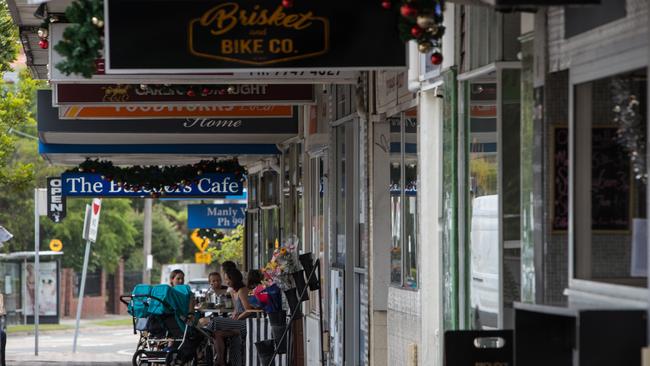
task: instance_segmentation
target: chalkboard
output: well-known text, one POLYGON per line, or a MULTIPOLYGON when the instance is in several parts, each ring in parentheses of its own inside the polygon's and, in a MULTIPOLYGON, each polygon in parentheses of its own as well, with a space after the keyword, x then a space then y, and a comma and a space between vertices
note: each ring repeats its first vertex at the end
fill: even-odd
MULTIPOLYGON (((592 132, 592 184, 591 189, 592 205, 592 231, 626 231, 630 229, 631 182, 630 161, 625 149, 615 140, 617 128, 613 127, 593 127, 592 132)), ((564 231, 568 230, 569 206, 569 136, 567 127, 555 127, 552 132, 553 149, 552 154, 552 231, 564 231)))
POLYGON ((553 201, 552 222, 552 231, 565 231, 568 229, 569 207, 569 181, 568 177, 569 167, 569 145, 568 128, 564 127, 557 127, 553 129, 552 136, 553 149, 552 156, 552 197, 553 201))
POLYGON ((592 135, 592 230, 614 231, 629 230, 630 226, 630 211, 631 183, 630 160, 624 148, 616 140, 617 128, 607 127, 605 128, 592 128, 592 135))

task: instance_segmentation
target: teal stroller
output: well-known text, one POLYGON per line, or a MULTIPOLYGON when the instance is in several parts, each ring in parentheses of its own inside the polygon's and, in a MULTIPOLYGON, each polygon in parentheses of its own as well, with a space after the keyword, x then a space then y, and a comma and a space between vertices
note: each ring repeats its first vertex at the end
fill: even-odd
POLYGON ((213 341, 211 335, 205 330, 196 325, 198 318, 190 312, 190 300, 193 295, 189 286, 183 285, 172 287, 165 284, 153 286, 141 284, 135 286, 131 295, 120 296, 120 300, 127 305, 128 311, 133 318, 133 324, 134 334, 140 333, 138 344, 132 360, 133 366, 160 364, 180 366, 181 365, 194 365, 213 366, 213 341))

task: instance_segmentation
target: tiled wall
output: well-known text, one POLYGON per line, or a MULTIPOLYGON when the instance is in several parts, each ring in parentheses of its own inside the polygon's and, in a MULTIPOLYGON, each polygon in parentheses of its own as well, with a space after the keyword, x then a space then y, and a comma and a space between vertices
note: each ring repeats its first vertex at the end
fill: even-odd
POLYGON ((545 226, 543 282, 544 302, 550 304, 566 304, 566 299, 562 292, 568 285, 568 238, 566 233, 555 233, 551 231, 552 225, 551 209, 553 202, 551 191, 552 182, 550 178, 550 173, 552 168, 551 135, 554 127, 561 126, 568 127, 568 101, 569 97, 568 78, 568 70, 548 74, 544 91, 544 109, 545 121, 544 136, 547 142, 544 167, 546 172, 545 191, 545 206, 544 213, 546 225, 545 226))
POLYGON ((407 365, 409 355, 408 351, 411 344, 419 344, 421 325, 420 311, 421 307, 420 295, 418 291, 406 290, 390 287, 389 292, 387 321, 388 327, 388 365, 395 366, 400 366, 407 365))

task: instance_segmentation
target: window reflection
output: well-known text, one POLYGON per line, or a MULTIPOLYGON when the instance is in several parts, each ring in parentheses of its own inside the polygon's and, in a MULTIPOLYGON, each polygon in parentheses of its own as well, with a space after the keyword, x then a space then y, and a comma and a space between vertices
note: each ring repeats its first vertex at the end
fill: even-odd
POLYGON ((497 185, 498 162, 497 157, 497 84, 493 82, 475 82, 469 84, 470 94, 469 117, 469 182, 469 211, 470 271, 470 301, 475 328, 496 327, 499 311, 499 247, 499 230, 498 211, 499 199, 497 185))

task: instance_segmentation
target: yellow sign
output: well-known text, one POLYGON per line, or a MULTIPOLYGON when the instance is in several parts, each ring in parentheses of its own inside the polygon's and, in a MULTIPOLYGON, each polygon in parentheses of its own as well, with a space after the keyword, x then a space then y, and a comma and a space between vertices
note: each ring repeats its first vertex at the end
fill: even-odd
POLYGON ((195 253, 195 263, 202 264, 200 263, 206 264, 210 264, 211 262, 211 254, 208 252, 199 252, 195 253))
MULTIPOLYGON (((195 229, 190 236, 192 241, 202 254, 208 248, 210 241, 208 238, 204 238, 199 236, 199 230, 195 229)), ((196 262, 199 263, 201 262, 196 262)))
POLYGON ((58 239, 52 239, 49 244, 50 249, 53 251, 57 252, 61 251, 63 246, 62 242, 58 239))

